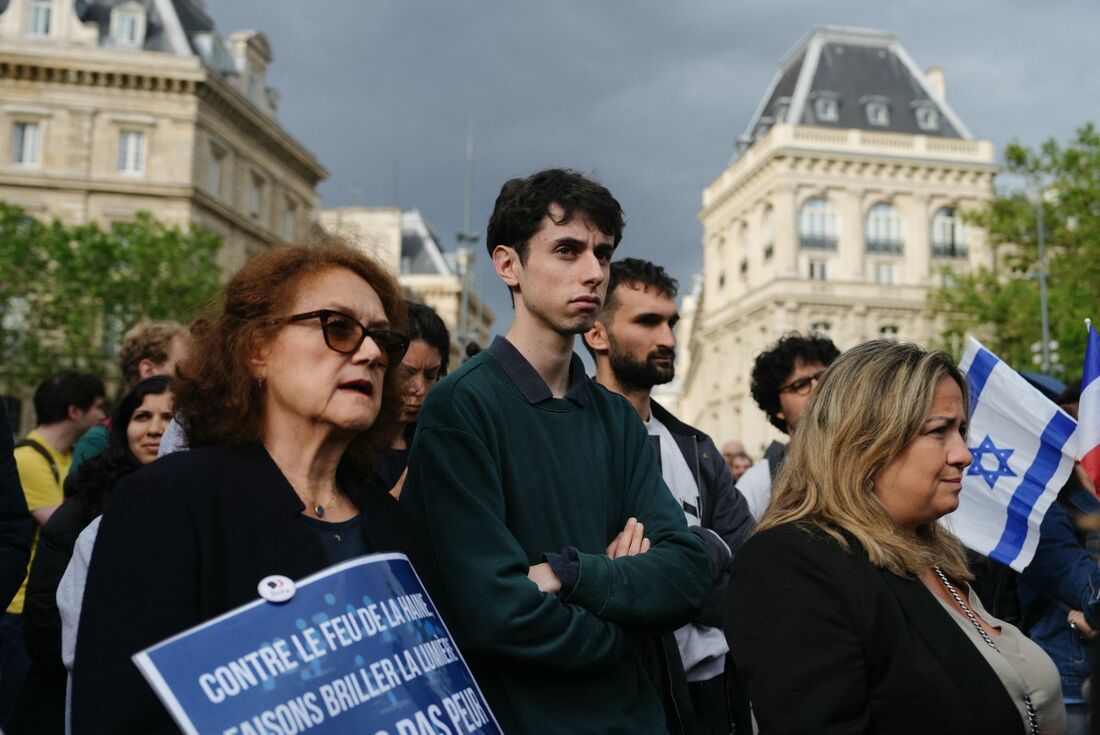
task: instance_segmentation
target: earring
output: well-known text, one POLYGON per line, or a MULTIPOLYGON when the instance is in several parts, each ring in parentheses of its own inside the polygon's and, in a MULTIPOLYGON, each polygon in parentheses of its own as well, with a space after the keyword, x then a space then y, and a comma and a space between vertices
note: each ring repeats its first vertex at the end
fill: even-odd
POLYGON ((264 389, 265 385, 265 379, 262 375, 257 379, 257 383, 258 387, 261 391, 264 389))

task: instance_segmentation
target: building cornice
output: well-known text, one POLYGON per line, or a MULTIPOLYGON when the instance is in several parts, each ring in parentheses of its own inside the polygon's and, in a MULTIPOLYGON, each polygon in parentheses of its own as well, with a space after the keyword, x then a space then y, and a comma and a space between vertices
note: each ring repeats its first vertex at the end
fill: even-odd
POLYGON ((0 82, 21 82, 59 84, 194 96, 229 118, 244 132, 290 166, 313 186, 328 176, 328 172, 313 155, 271 118, 255 108, 244 95, 203 65, 197 57, 175 57, 149 52, 122 52, 111 50, 62 50, 54 54, 44 54, 40 48, 23 53, 8 51, 0 52, 0 82))
POLYGON ((925 169, 941 169, 996 174, 1000 169, 995 163, 993 145, 990 141, 946 139, 927 136, 864 131, 859 129, 837 129, 785 124, 777 124, 717 177, 704 191, 700 220, 724 203, 771 162, 784 158, 807 158, 849 162, 895 165, 925 169))

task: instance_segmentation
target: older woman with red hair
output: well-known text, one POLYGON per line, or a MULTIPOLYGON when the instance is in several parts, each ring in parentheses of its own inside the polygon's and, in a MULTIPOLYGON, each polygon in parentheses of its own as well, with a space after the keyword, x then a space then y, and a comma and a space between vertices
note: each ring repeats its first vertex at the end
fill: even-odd
POLYGON ((192 324, 195 346, 176 386, 176 406, 192 450, 165 457, 121 482, 103 518, 88 574, 73 673, 73 733, 177 732, 169 717, 129 658, 133 653, 256 598, 259 580, 274 573, 298 579, 335 563, 366 553, 388 551, 410 552, 395 499, 364 489, 370 465, 396 434, 402 401, 393 373, 409 343, 403 336, 405 309, 396 281, 377 263, 341 243, 328 241, 312 247, 296 246, 270 250, 250 260, 224 287, 224 308, 218 316, 192 324))

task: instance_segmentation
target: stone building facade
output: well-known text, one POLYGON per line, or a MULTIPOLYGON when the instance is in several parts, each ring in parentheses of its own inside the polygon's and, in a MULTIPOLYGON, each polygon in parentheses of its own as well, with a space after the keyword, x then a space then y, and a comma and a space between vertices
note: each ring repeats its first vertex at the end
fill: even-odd
POLYGON ((224 238, 219 260, 226 272, 236 269, 250 252, 305 235, 318 216, 317 184, 328 175, 315 156, 283 129, 276 118, 278 95, 265 81, 273 50, 262 33, 247 31, 220 37, 200 0, 8 0, 0 2, 0 199, 21 206, 35 217, 56 217, 67 223, 126 221, 142 210, 170 223, 198 222, 224 238))
POLYGON ((452 336, 451 367, 455 367, 462 362, 465 343, 472 341, 487 347, 494 315, 477 295, 472 273, 473 255, 471 251, 447 252, 419 211, 385 207, 346 207, 323 210, 320 215, 320 226, 348 238, 386 265, 398 278, 399 282, 409 298, 432 307, 443 320, 452 336), (466 287, 465 301, 463 297, 464 283, 466 287))
POLYGON ((786 56, 725 170, 704 191, 702 208, 704 269, 701 286, 690 301, 690 337, 680 365, 678 404, 679 415, 721 440, 739 438, 756 457, 777 434, 750 396, 750 376, 754 358, 787 331, 827 334, 842 350, 871 338, 890 337, 930 344, 939 336, 935 317, 926 311, 927 293, 957 272, 992 259, 983 234, 960 216, 989 200, 996 168, 992 143, 974 138, 947 103, 942 69, 920 70, 893 34, 861 29, 818 27, 806 35, 786 56))

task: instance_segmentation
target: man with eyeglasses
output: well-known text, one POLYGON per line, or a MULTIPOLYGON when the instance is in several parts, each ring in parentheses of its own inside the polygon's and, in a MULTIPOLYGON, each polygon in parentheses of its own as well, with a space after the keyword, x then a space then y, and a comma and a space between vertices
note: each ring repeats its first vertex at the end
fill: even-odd
POLYGON ((441 583, 436 602, 505 733, 665 733, 666 712, 645 663, 653 633, 676 629, 696 618, 710 591, 710 569, 702 541, 687 529, 684 512, 663 482, 652 445, 631 403, 590 381, 574 349, 575 337, 590 330, 605 297, 611 257, 623 234, 622 208, 606 188, 572 171, 548 170, 504 184, 489 222, 487 244, 496 273, 510 289, 516 313, 508 333, 442 381, 425 399, 410 455, 409 472, 401 498, 441 583))
MULTIPOLYGON (((839 355, 839 351, 830 339, 814 335, 806 336, 793 332, 781 338, 776 344, 756 358, 751 377, 751 393, 758 406, 765 412, 772 425, 788 435, 793 434, 815 388, 817 381, 830 363, 839 355)), ((788 445, 774 440, 765 451, 763 459, 745 472, 737 482, 736 487, 746 499, 753 516, 758 523, 769 503, 772 482, 786 457, 788 445)))

